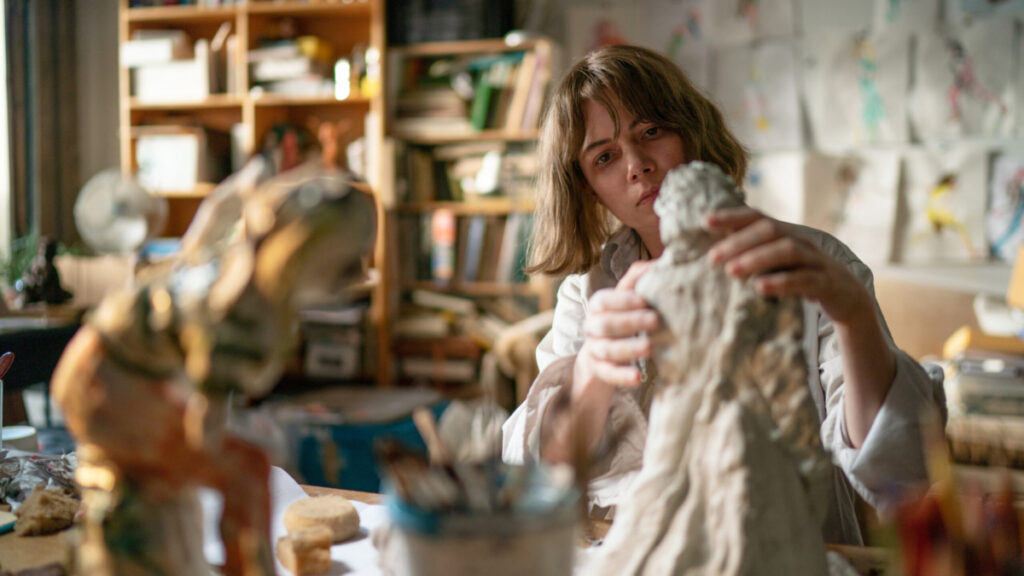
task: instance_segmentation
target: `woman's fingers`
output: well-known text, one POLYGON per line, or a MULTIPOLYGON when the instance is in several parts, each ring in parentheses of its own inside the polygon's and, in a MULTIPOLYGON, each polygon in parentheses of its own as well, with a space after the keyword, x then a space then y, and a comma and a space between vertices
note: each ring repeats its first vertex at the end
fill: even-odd
POLYGON ((705 218, 705 227, 708 231, 717 232, 729 232, 743 228, 760 219, 763 218, 763 214, 747 206, 737 206, 739 207, 720 208, 715 210, 705 218))
POLYGON ((589 338, 621 338, 630 337, 640 332, 653 330, 659 327, 660 323, 657 314, 649 308, 643 308, 628 311, 616 312, 607 312, 589 315, 584 322, 584 335, 589 338))
POLYGON ((635 290, 637 282, 650 268, 654 264, 654 260, 646 260, 633 263, 617 284, 616 289, 631 291, 635 290))
POLYGON ((613 339, 594 339, 589 342, 590 352, 593 357, 599 360, 621 364, 627 364, 642 358, 650 357, 651 349, 650 339, 645 336, 636 336, 631 338, 613 339))
POLYGON ((819 253, 815 250, 801 241, 790 237, 782 237, 767 243, 756 246, 742 253, 738 256, 726 262, 725 269, 727 273, 736 277, 743 278, 779 270, 802 268, 819 269, 823 266, 818 257, 819 253))

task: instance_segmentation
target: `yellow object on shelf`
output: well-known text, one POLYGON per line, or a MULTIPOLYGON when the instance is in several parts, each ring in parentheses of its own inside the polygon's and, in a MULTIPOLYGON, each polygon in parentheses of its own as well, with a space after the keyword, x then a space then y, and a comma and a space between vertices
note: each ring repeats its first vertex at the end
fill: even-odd
POLYGON ((1017 255, 1014 265, 1010 282, 1006 296, 1006 300, 1009 305, 1015 308, 1024 309, 1024 250, 1019 249, 1017 255))
POLYGON ((985 333, 978 329, 967 326, 963 326, 951 335, 946 341, 943 347, 943 358, 950 359, 967 350, 977 350, 1007 354, 1019 354, 1024 355, 1024 341, 1017 337, 1009 336, 998 336, 985 333))

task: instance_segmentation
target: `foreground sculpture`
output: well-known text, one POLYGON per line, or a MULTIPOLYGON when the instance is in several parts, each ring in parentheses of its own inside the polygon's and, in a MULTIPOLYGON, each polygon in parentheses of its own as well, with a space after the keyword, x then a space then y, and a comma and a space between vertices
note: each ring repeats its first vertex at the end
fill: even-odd
POLYGON ((801 345, 803 319, 801 302, 797 298, 767 299, 756 295, 751 282, 734 279, 707 259, 707 251, 719 238, 702 229, 703 217, 716 208, 742 205, 742 195, 730 178, 712 164, 693 162, 666 175, 655 206, 666 251, 642 278, 637 289, 663 317, 664 330, 653 336, 655 387, 642 468, 629 497, 617 507, 615 520, 602 548, 587 566, 586 574, 788 575, 829 573, 820 528, 826 512, 831 463, 819 440, 818 419, 807 382, 807 364, 801 345))
POLYGON ((259 396, 268 392, 279 376, 293 340, 295 312, 300 304, 336 295, 365 273, 364 258, 373 246, 376 218, 373 198, 355 188, 335 170, 309 164, 259 184, 266 169, 258 159, 221 186, 202 205, 182 242, 181 255, 139 274, 136 290, 107 297, 69 344, 54 374, 52 390, 78 443, 79 467, 75 475, 82 488, 85 514, 76 560, 76 573, 95 575, 132 574, 194 575, 211 573, 203 554, 202 518, 195 487, 210 486, 225 496, 220 528, 225 550, 224 574, 267 575, 275 573, 270 537, 269 464, 263 450, 224 428, 229 396, 259 396))

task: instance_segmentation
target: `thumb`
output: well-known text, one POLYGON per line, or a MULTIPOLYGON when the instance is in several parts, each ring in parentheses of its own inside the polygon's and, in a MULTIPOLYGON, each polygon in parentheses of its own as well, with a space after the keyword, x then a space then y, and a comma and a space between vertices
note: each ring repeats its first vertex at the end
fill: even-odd
POLYGON ((623 290, 635 290, 638 281, 654 264, 655 260, 648 260, 633 263, 617 284, 616 288, 623 290))

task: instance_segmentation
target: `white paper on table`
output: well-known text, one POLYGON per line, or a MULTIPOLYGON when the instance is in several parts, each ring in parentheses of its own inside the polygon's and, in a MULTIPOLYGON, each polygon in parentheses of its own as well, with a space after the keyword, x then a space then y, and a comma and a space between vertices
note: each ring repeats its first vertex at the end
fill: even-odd
MULTIPOLYGON (((332 566, 327 574, 331 576, 380 576, 382 572, 378 565, 378 554, 370 539, 370 533, 385 522, 387 517, 385 507, 381 505, 371 505, 356 501, 351 501, 360 515, 360 532, 354 538, 331 547, 332 566)), ((282 468, 272 467, 269 483, 271 498, 271 546, 280 537, 286 535, 283 519, 285 510, 293 502, 308 496, 299 484, 282 468)), ((217 528, 222 505, 221 495, 209 490, 202 490, 200 496, 204 517, 204 551, 208 562, 214 565, 222 565, 224 561, 224 551, 217 528)), ((278 561, 276 567, 278 576, 292 576, 278 561)))
POLYGON ((744 44, 760 39, 792 37, 796 32, 793 0, 715 0, 707 3, 710 31, 710 41, 715 45, 729 45, 744 44))
POLYGON ((568 55, 570 64, 592 51, 603 46, 618 44, 635 44, 643 35, 640 31, 644 22, 644 10, 636 6, 617 6, 605 5, 591 6, 577 5, 566 8, 564 19, 565 23, 568 55))
POLYGON ((804 43, 801 60, 804 95, 815 143, 818 148, 835 152, 866 144, 901 143, 908 141, 906 98, 909 71, 910 37, 906 33, 895 32, 868 36, 860 34, 837 34, 804 43))
POLYGON ((793 45, 787 42, 771 42, 752 47, 732 48, 716 52, 712 93, 720 106, 729 126, 742 143, 754 150, 800 149, 803 144, 798 95, 796 85, 796 66, 793 45))
POLYGON ((918 35, 915 68, 915 82, 909 96, 911 122, 921 140, 960 137, 966 135, 1006 136, 1012 133, 1016 120, 1016 55, 1013 50, 1015 21, 1010 18, 993 17, 975 20, 958 29, 944 32, 926 32, 918 35))
POLYGON ((805 213, 805 194, 803 174, 805 158, 805 153, 797 151, 784 152, 760 154, 752 157, 749 163, 743 187, 748 205, 761 211, 771 217, 784 221, 803 224, 805 213))
POLYGON ((997 156, 992 163, 992 174, 989 193, 988 210, 986 216, 986 236, 993 255, 1004 261, 1011 262, 1015 260, 1018 248, 1024 243, 1024 149, 1018 147, 1005 151, 997 156))
POLYGON ((874 0, 874 29, 878 30, 910 32, 932 30, 939 24, 939 0, 874 0))
POLYGON ((664 54, 674 61, 694 84, 704 90, 709 89, 709 69, 710 51, 708 37, 709 31, 707 25, 706 2, 702 0, 648 0, 647 5, 647 21, 646 32, 640 41, 643 45, 664 54))
POLYGON ((909 211, 905 229, 902 234, 901 260, 910 263, 929 263, 977 260, 984 259, 987 253, 984 226, 987 190, 987 149, 974 145, 961 145, 943 148, 922 148, 908 151, 904 159, 906 204, 909 211))

